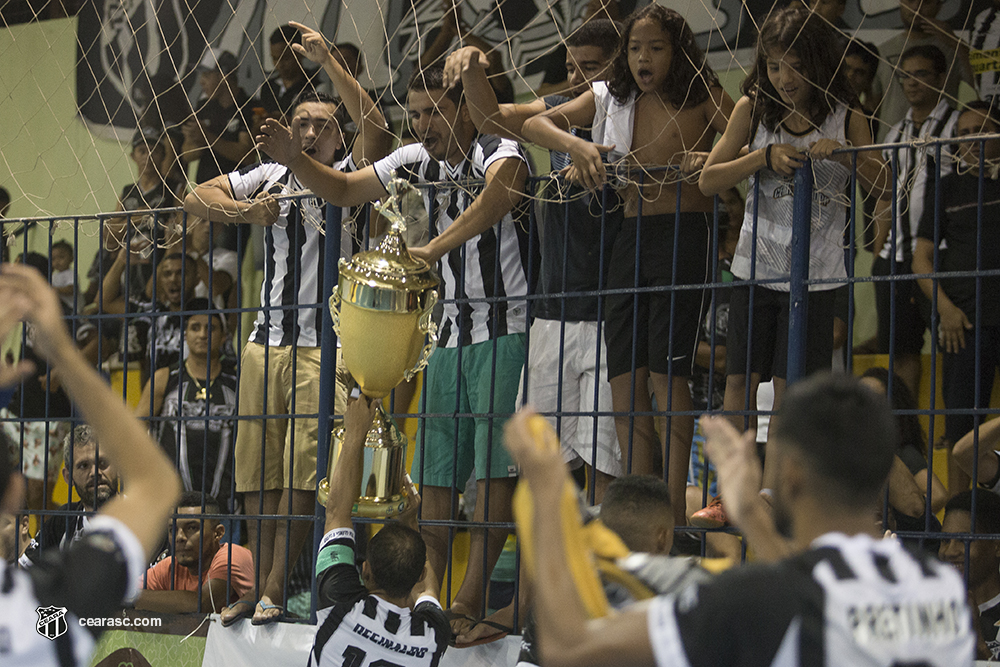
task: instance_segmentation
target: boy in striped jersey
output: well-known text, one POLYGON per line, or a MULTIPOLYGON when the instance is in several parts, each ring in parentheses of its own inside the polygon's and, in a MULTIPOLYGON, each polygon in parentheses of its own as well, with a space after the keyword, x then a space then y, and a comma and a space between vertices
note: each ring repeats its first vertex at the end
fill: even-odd
MULTIPOLYGON (((443 283, 444 316, 437 350, 428 363, 424 410, 428 417, 417 435, 418 446, 413 465, 414 478, 422 485, 424 519, 454 518, 454 493, 476 468, 480 498, 489 498, 489 507, 477 502, 475 521, 510 521, 516 468, 501 445, 502 424, 514 409, 525 353, 526 301, 529 256, 524 189, 529 167, 517 142, 477 133, 460 84, 446 89, 441 65, 416 72, 408 85, 407 109, 413 130, 420 143, 401 147, 371 167, 348 173, 328 166, 301 151, 297 130, 269 120, 258 138, 258 147, 291 170, 302 184, 335 205, 352 206, 385 198, 392 173, 412 183, 446 183, 422 190, 426 207, 433 213, 430 243, 409 251, 433 266, 439 262, 443 283), (457 413, 476 416, 457 420, 449 415, 457 413)), ((458 617, 480 614, 485 582, 504 545, 506 530, 474 530, 468 561, 474 573, 486 562, 486 572, 465 578, 451 608, 458 617)), ((448 552, 449 528, 423 527, 429 559, 436 576, 443 576, 448 552)))

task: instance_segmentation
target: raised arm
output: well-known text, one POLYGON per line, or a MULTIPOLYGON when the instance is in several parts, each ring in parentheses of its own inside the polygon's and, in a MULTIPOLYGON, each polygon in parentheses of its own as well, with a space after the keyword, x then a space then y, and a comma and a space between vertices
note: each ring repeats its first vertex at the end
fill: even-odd
POLYGON ((238 201, 234 198, 228 175, 221 175, 194 187, 196 188, 184 198, 184 210, 193 215, 216 222, 252 224, 266 227, 272 225, 277 219, 279 212, 279 204, 274 198, 269 196, 250 201, 246 200, 238 201))
POLYGON ((958 440, 954 447, 953 453, 956 464, 967 474, 971 476, 973 472, 973 463, 978 457, 978 484, 988 484, 1000 475, 1000 457, 996 454, 996 450, 1000 450, 1000 417, 981 424, 978 430, 978 452, 976 448, 976 431, 971 431, 958 440))
POLYGON ((484 188, 472 203, 447 229, 424 246, 410 249, 411 254, 426 261, 432 266, 444 255, 485 231, 502 220, 504 216, 520 203, 528 173, 527 165, 522 159, 511 157, 496 160, 487 168, 484 188))
POLYGON ((389 130, 384 116, 369 95, 349 72, 334 57, 325 38, 318 32, 294 21, 288 24, 299 30, 302 36, 302 44, 293 44, 292 48, 298 53, 321 66, 330 78, 334 89, 342 100, 348 114, 358 127, 359 133, 353 148, 352 157, 358 168, 375 162, 389 153, 393 137, 389 130))
POLYGON ((330 481, 330 490, 327 500, 324 533, 338 528, 352 528, 352 508, 357 499, 361 486, 365 440, 376 411, 377 400, 362 396, 348 403, 344 419, 345 431, 341 450, 330 481))
POLYGON ((116 518, 134 533, 148 557, 159 546, 166 526, 180 493, 180 480, 170 461, 149 436, 144 425, 131 414, 128 408, 84 358, 69 335, 63 322, 59 298, 37 271, 27 266, 4 264, 0 270, 0 299, 13 301, 21 310, 21 317, 33 325, 35 350, 60 372, 63 387, 96 435, 104 454, 117 468, 127 493, 118 496, 103 507, 100 513, 116 518))
POLYGON ((538 645, 545 667, 585 667, 605 665, 654 666, 655 661, 648 635, 645 605, 633 605, 622 612, 604 618, 589 620, 568 567, 561 512, 552 510, 560 506, 564 485, 569 483, 569 476, 557 443, 538 444, 528 422, 537 414, 529 408, 524 408, 508 421, 504 431, 505 445, 520 467, 522 484, 527 483, 532 495, 535 554, 533 590, 538 634, 538 645))
POLYGON ((524 104, 499 104, 494 90, 487 77, 487 72, 490 62, 481 49, 469 45, 449 54, 445 64, 444 83, 449 88, 458 82, 462 82, 465 97, 473 123, 483 134, 491 134, 517 141, 525 141, 522 129, 523 123, 528 119, 545 110, 545 101, 540 99, 524 104))
MULTIPOLYGON (((599 145, 573 135, 569 130, 573 127, 587 127, 592 125, 596 111, 596 102, 592 91, 587 91, 576 98, 558 106, 538 114, 523 123, 522 130, 525 138, 543 147, 553 150, 569 153, 580 176, 581 183, 586 187, 593 188, 601 187, 606 179, 606 172, 601 153, 613 150, 615 146, 599 145)), ((631 147, 619 147, 624 152, 631 147)))
POLYGON ((356 172, 345 173, 320 163, 302 151, 300 132, 297 126, 290 128, 273 119, 268 119, 262 127, 257 139, 257 147, 277 162, 291 169, 299 181, 316 195, 336 206, 355 206, 380 199, 387 193, 371 164, 356 172))

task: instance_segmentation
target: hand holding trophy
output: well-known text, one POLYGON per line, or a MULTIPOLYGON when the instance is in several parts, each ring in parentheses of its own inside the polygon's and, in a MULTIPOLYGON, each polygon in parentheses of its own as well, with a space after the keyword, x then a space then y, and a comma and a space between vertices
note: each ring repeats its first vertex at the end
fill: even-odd
MULTIPOLYGON (((410 379, 425 366, 437 343, 437 326, 432 320, 432 311, 438 299, 436 289, 439 279, 425 262, 410 255, 402 235, 406 227, 398 203, 408 183, 394 176, 388 187, 390 197, 375 207, 391 222, 391 228, 376 248, 356 254, 351 260, 341 259, 339 265, 339 283, 329 301, 334 327, 342 343, 343 362, 363 394, 378 402, 373 423, 366 437, 365 469, 353 515, 371 518, 390 518, 406 511, 410 501, 405 478, 406 438, 384 411, 380 402, 400 382, 410 379)), ((340 454, 344 431, 339 427, 332 434, 330 465, 331 471, 340 454)), ((319 483, 318 501, 325 506, 329 491, 328 476, 319 483)))

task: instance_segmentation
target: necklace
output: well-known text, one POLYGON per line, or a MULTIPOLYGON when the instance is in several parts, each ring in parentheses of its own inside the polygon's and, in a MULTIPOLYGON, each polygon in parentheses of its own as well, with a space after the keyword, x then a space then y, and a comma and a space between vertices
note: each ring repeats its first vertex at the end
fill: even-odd
POLYGON ((196 374, 192 372, 187 361, 184 362, 187 373, 196 386, 198 390, 195 394, 194 399, 197 400, 207 400, 208 389, 210 390, 218 376, 218 373, 212 378, 207 387, 203 386, 202 384, 196 376, 196 374))

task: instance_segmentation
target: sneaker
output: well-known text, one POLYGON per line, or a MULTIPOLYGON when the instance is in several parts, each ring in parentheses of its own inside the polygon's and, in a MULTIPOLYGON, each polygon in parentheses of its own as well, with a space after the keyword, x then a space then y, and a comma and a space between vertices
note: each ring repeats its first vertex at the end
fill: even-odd
POLYGON ((715 496, 706 507, 692 514, 689 522, 694 526, 702 528, 721 528, 727 526, 728 522, 722 502, 721 496, 715 496))

